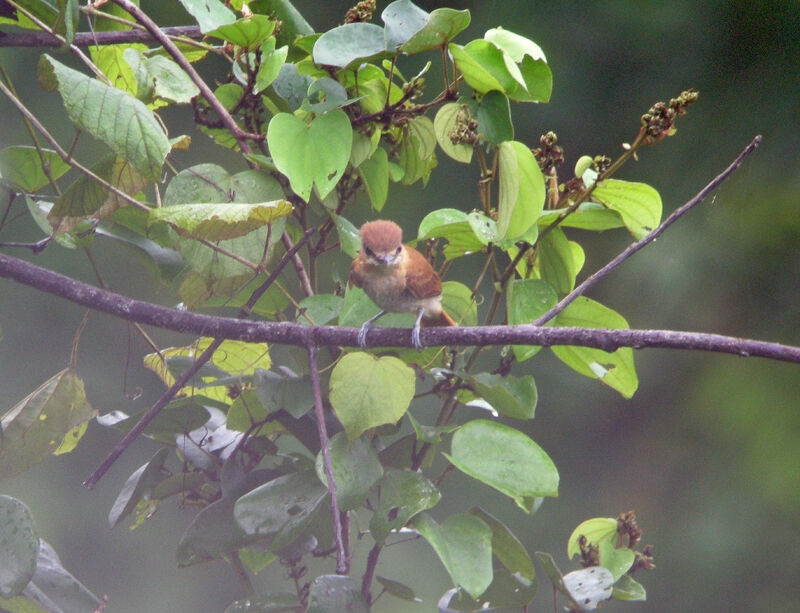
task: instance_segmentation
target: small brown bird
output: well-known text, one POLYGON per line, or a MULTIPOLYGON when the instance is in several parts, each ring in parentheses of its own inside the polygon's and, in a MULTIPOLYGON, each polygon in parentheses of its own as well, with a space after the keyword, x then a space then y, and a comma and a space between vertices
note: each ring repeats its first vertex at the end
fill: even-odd
POLYGON ((402 229, 392 221, 377 220, 363 224, 360 230, 362 248, 352 263, 349 275, 349 284, 361 288, 382 311, 362 325, 358 335, 358 343, 363 349, 366 345, 366 334, 373 323, 387 312, 416 312, 417 316, 412 331, 412 341, 416 349, 421 350, 423 346, 419 338, 421 326, 454 326, 458 325, 441 307, 441 280, 430 264, 420 252, 402 243, 402 229))

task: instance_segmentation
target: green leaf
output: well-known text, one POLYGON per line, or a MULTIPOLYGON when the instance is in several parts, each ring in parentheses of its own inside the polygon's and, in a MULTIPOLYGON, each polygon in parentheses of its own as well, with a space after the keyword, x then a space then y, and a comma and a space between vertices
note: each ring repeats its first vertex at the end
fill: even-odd
POLYGON ((627 574, 623 574, 613 586, 612 598, 625 601, 646 601, 646 592, 643 586, 627 574))
POLYGON ((405 414, 413 396, 415 387, 415 378, 414 371, 397 358, 389 356, 379 358, 363 352, 355 352, 346 355, 338 362, 331 373, 329 398, 335 413, 341 423, 349 439, 353 440, 366 430, 384 424, 394 424, 405 414))
MULTIPOLYGON (((559 225, 563 227, 571 227, 596 231, 618 228, 624 226, 619 213, 597 203, 585 202, 580 205, 577 210, 563 218, 559 225)), ((544 210, 537 223, 541 227, 547 227, 566 211, 567 208, 544 210)))
POLYGON ((383 545, 386 538, 392 530, 398 530, 407 524, 415 515, 436 505, 441 498, 441 494, 434 484, 422 474, 408 470, 390 470, 385 473, 378 483, 379 498, 370 521, 370 533, 377 544, 383 545))
POLYGON ((223 3, 219 0, 179 0, 185 9, 198 23, 202 32, 206 34, 219 27, 236 21, 235 14, 225 7, 223 3))
POLYGON ((398 598, 411 602, 419 603, 423 601, 416 597, 415 593, 410 587, 402 583, 395 581, 376 575, 376 579, 381 585, 384 591, 398 598))
POLYGON ((629 570, 633 564, 635 559, 635 554, 633 550, 623 547, 616 547, 614 543, 607 541, 599 545, 599 561, 601 566, 610 572, 615 582, 629 570))
POLYGON ((221 26, 206 34, 209 36, 221 39, 243 48, 252 49, 258 46, 267 39, 271 35, 275 28, 276 22, 264 15, 254 15, 237 20, 232 23, 221 26))
POLYGON ((82 380, 70 369, 65 369, 50 378, 29 395, 0 417, 0 431, 2 438, 0 445, 0 478, 19 474, 44 459, 58 448, 66 434, 76 427, 94 417, 96 412, 87 402, 82 380))
MULTIPOLYGON (((188 104, 200 93, 198 88, 182 68, 175 62, 163 56, 156 56, 140 60, 144 72, 143 76, 146 80, 148 90, 152 91, 152 97, 179 104, 188 104)), ((130 58, 127 50, 124 58, 130 58)), ((140 56, 134 50, 135 57, 140 56)))
POLYGON ((518 65, 517 69, 522 80, 518 87, 508 92, 510 98, 519 101, 525 101, 548 102, 552 91, 552 75, 543 52, 537 44, 528 39, 502 28, 494 28, 486 32, 484 39, 491 42, 503 52, 506 67, 513 73, 511 62, 518 65))
POLYGON ((535 224, 543 209, 545 197, 545 186, 543 176, 536 160, 528 147, 518 141, 508 141, 500 144, 498 148, 500 177, 498 203, 498 232, 501 237, 513 240, 523 235, 535 224))
POLYGON ((570 243, 560 228, 555 228, 539 242, 539 266, 541 277, 560 295, 567 294, 574 288, 576 277, 581 267, 576 263, 570 243))
POLYGON ((271 119, 267 133, 267 140, 275 165, 289 180, 293 191, 305 201, 308 202, 313 184, 320 198, 325 198, 335 187, 344 171, 349 160, 352 141, 352 129, 347 115, 341 110, 337 109, 317 117, 308 125, 293 115, 286 113, 280 113, 271 119))
MULTIPOLYGON (((338 325, 344 327, 356 327, 361 325, 368 319, 379 312, 379 309, 364 292, 363 290, 355 286, 352 286, 347 288, 339 315, 338 325)), ((383 321, 382 317, 375 325, 381 325, 383 321)))
POLYGON ((522 610, 531 603, 535 595, 537 587, 535 582, 528 582, 521 577, 504 569, 494 570, 494 576, 491 584, 483 594, 477 599, 472 599, 462 591, 455 592, 447 604, 447 609, 439 609, 449 611, 462 611, 471 613, 475 612, 494 611, 522 610))
POLYGON ((322 575, 317 577, 311 582, 308 597, 308 606, 304 613, 369 613, 369 609, 362 596, 360 583, 348 576, 336 575, 322 575))
POLYGON ((358 167, 358 172, 363 182, 370 200, 373 209, 379 212, 382 210, 388 196, 389 180, 389 176, 388 157, 386 151, 382 147, 378 147, 373 154, 358 167))
POLYGON ((446 281, 442 283, 442 303, 446 311, 454 320, 459 326, 473 326, 477 325, 477 304, 470 289, 463 284, 455 281, 446 281))
POLYGON ((488 30, 485 34, 484 39, 493 43, 499 48, 509 55, 513 62, 520 63, 525 56, 529 56, 535 60, 546 60, 545 55, 539 46, 531 40, 504 29, 501 27, 488 30))
MULTIPOLYGON (((351 443, 343 433, 339 433, 330 439, 330 454, 334 480, 336 488, 336 497, 340 511, 355 510, 363 503, 370 489, 383 476, 383 469, 376 453, 369 442, 360 437, 351 443)), ((327 481, 324 470, 321 451, 316 457, 316 469, 319 479, 327 485, 327 481)))
POLYGON ((468 512, 480 519, 492 529, 492 552, 508 572, 525 581, 529 586, 535 582, 535 570, 531 558, 523 545, 507 526, 480 507, 472 507, 468 512))
POLYGON ((35 602, 39 604, 47 603, 58 608, 48 611, 95 611, 100 605, 100 599, 93 594, 70 573, 63 566, 55 550, 44 540, 40 541, 36 570, 32 581, 22 595, 28 596, 28 603, 35 602))
POLYGON ((514 130, 510 114, 510 105, 508 97, 503 93, 497 90, 491 90, 478 100, 471 98, 460 98, 458 103, 464 103, 469 106, 472 114, 478 123, 478 130, 486 143, 496 145, 506 141, 512 141, 514 136, 514 130))
POLYGON ((492 531, 480 518, 466 514, 451 515, 443 524, 437 524, 429 514, 423 513, 415 518, 413 526, 431 545, 450 575, 455 585, 461 587, 474 598, 479 598, 492 582, 493 574, 491 559, 492 550, 491 545, 492 531))
POLYGON ((308 88, 307 97, 303 102, 301 106, 302 110, 318 114, 322 114, 334 109, 347 106, 359 99, 357 98, 348 98, 346 89, 338 82, 328 77, 322 77, 315 80, 308 88))
POLYGON ((403 53, 409 55, 437 48, 442 47, 470 24, 470 10, 458 10, 450 8, 437 8, 429 14, 427 23, 405 42, 398 50, 403 53))
POLYGON ((385 25, 385 49, 392 51, 396 50, 424 27, 429 19, 429 14, 409 0, 396 0, 388 5, 380 15, 385 25))
POLYGON ((436 139, 433 122, 425 116, 418 116, 408 122, 404 129, 404 134, 398 158, 398 162, 404 171, 401 181, 404 185, 410 185, 421 179, 425 185, 432 170, 436 165, 436 159, 434 154, 436 145, 436 139))
POLYGON ((554 589, 569 597, 568 593, 564 587, 562 579, 562 574, 560 570, 556 565, 551 554, 538 551, 534 553, 534 557, 541 567, 547 577, 552 584, 554 589))
POLYGON ((39 537, 29 508, 19 500, 5 495, 0 495, 0 524, 3 528, 0 532, 0 597, 9 598, 20 594, 33 578, 36 569, 39 546, 39 537))
MULTIPOLYGON (((210 419, 207 409, 192 398, 179 398, 171 402, 153 419, 149 423, 142 433, 146 436, 164 444, 174 445, 176 435, 182 435, 204 425, 210 419)), ((123 432, 129 432, 144 415, 145 409, 121 420, 109 424, 123 432)), ((98 417, 98 422, 105 424, 107 416, 98 417)))
POLYGON ((559 477, 555 465, 546 453, 526 435, 506 425, 486 420, 474 420, 464 425, 453 435, 450 455, 446 457, 461 471, 509 496, 528 514, 533 510, 536 497, 557 496, 559 477))
POLYGON ((186 204, 162 207, 150 211, 150 224, 162 222, 173 228, 180 236, 205 240, 214 242, 243 236, 277 219, 292 214, 292 205, 286 199, 276 201, 256 204, 234 203, 219 204, 215 203, 186 204))
MULTIPOLYGON (((107 217, 120 208, 130 206, 127 201, 106 189, 85 175, 80 175, 58 198, 48 214, 48 218, 56 233, 68 232, 85 219, 101 219, 107 217)), ((92 172, 123 193, 133 196, 147 185, 147 180, 126 161, 111 153, 92 167, 92 172)))
POLYGON ((448 243, 443 249, 444 256, 448 260, 472 253, 482 251, 485 244, 475 232, 470 221, 470 215, 456 209, 445 208, 433 211, 423 218, 418 229, 418 240, 426 240, 432 238, 444 238, 448 243))
POLYGON ((200 511, 193 519, 180 539, 176 553, 178 565, 184 567, 220 558, 224 554, 229 553, 256 542, 263 537, 245 534, 234 518, 234 506, 239 497, 275 477, 275 470, 254 470, 245 475, 229 469, 230 462, 223 469, 223 496, 200 511), (236 472, 233 477, 225 480, 226 471, 236 472))
MULTIPOLYGON (((342 297, 331 294, 318 294, 301 299, 299 305, 300 307, 308 317, 316 325, 325 325, 334 320, 338 317, 342 307, 343 301, 342 297)), ((306 318, 298 313, 297 322, 304 324, 311 324, 306 318)))
POLYGON ((580 555, 580 551, 579 540, 581 536, 585 537, 589 544, 599 545, 605 542, 616 541, 618 534, 618 522, 612 518, 593 518, 583 522, 576 527, 568 539, 567 555, 570 559, 576 555, 580 555))
POLYGON ((43 165, 47 168, 50 176, 54 181, 69 170, 70 166, 61 160, 57 152, 47 149, 41 149, 41 158, 36 148, 31 146, 10 146, 0 151, 0 177, 7 182, 13 184, 22 191, 28 193, 34 192, 49 184, 49 179, 44 170, 43 165))
MULTIPOLYGON (((557 303, 558 298, 552 287, 543 280, 535 279, 518 279, 511 282, 508 290, 506 304, 508 325, 528 324, 532 322, 551 308, 557 303)), ((537 353, 541 348, 540 346, 512 345, 516 361, 521 362, 528 359, 537 353)))
POLYGON ((464 47, 452 43, 448 45, 448 49, 464 79, 471 88, 480 94, 496 89, 504 94, 517 88, 518 84, 509 73, 505 65, 502 52, 490 42, 481 40, 474 40, 464 47))
POLYGON ((113 528, 136 508, 140 501, 149 499, 155 487, 168 476, 163 472, 164 465, 170 453, 170 449, 162 446, 149 461, 138 468, 126 481, 112 506, 108 516, 109 526, 113 528))
POLYGON ((275 49, 275 38, 271 37, 261 45, 261 61, 257 73, 253 93, 257 94, 261 92, 271 85, 278 75, 287 58, 289 47, 285 46, 275 49))
POLYGON ((293 542, 308 526, 316 509, 327 499, 327 490, 320 482, 313 470, 308 470, 301 472, 288 474, 268 482, 240 497, 234 507, 234 517, 246 534, 261 536, 268 540, 271 551, 275 551, 293 542))
POLYGON ((306 37, 314 34, 314 30, 295 7, 290 0, 255 0, 248 3, 252 10, 268 15, 281 22, 281 27, 276 35, 278 45, 289 45, 295 42, 298 37, 306 37))
POLYGON ((277 96, 284 100, 292 111, 299 109, 307 95, 308 88, 314 82, 309 76, 297 72, 297 67, 293 64, 283 64, 280 68, 278 75, 272 84, 272 88, 277 96))
MULTIPOLYGON (((253 374, 256 369, 268 370, 271 363, 267 345, 263 343, 252 343, 228 339, 223 342, 208 363, 208 368, 201 371, 181 390, 191 394, 196 387, 203 387, 203 395, 220 402, 229 402, 226 385, 215 381, 222 376, 240 376, 245 377, 253 374)), ((187 346, 161 349, 159 353, 148 354, 143 359, 144 366, 158 375, 167 388, 175 382, 175 374, 169 370, 170 362, 178 365, 181 372, 200 356, 211 343, 213 339, 204 337, 187 346)))
POLYGON ((459 114, 464 115, 461 104, 453 103, 449 103, 442 106, 437 113, 434 122, 434 128, 437 141, 439 145, 446 154, 453 159, 459 162, 469 164, 471 161, 473 150, 473 146, 463 143, 454 143, 450 136, 454 131, 457 126, 459 118, 459 114))
POLYGON ((504 376, 496 374, 482 373, 471 375, 464 373, 462 377, 478 396, 484 399, 499 414, 518 419, 533 419, 538 397, 537 389, 533 378, 530 374, 519 378, 509 375, 504 376))
POLYGON ((646 184, 612 179, 607 179, 600 182, 592 193, 592 198, 604 204, 612 210, 618 213, 626 227, 636 239, 641 239, 652 231, 660 224, 662 212, 662 202, 658 191, 646 184))
POLYGON ((358 229, 346 218, 331 212, 329 214, 334 222, 339 238, 340 247, 343 252, 353 258, 355 258, 361 248, 361 244, 358 229))
POLYGON ((384 29, 377 25, 368 23, 348 23, 325 32, 314 44, 312 55, 315 64, 323 66, 332 66, 340 69, 357 67, 361 63, 368 62, 392 56, 386 50, 384 39, 384 29))
MULTIPOLYGON (((163 196, 163 203, 165 207, 181 204, 238 202, 255 204, 274 201, 283 198, 283 191, 279 183, 267 173, 259 170, 247 170, 232 176, 224 169, 214 164, 201 164, 182 171, 171 180, 163 196)), ((161 241, 157 235, 160 225, 149 227, 151 238, 180 252, 185 261, 210 285, 221 279, 252 274, 252 270, 244 265, 220 254, 195 240, 182 238, 170 230, 161 241)), ((256 264, 264 256, 264 246, 270 233, 265 226, 244 236, 220 242, 218 246, 256 264)), ((283 229, 283 217, 273 222, 268 253, 268 259, 283 229)))
MULTIPOLYGON (((635 370, 632 349, 623 347, 611 353, 596 349, 581 347, 561 346, 551 348, 554 354, 566 364, 581 374, 596 379, 618 391, 624 398, 630 398, 639 386, 635 370)), ((555 326, 574 326, 588 328, 623 329, 629 327, 626 320, 613 310, 585 297, 579 297, 567 306, 565 310, 555 318, 555 326)))
POLYGON ((139 173, 156 182, 160 180, 160 171, 170 147, 167 137, 153 114, 143 103, 126 93, 108 86, 79 72, 67 67, 45 54, 40 59, 38 69, 43 85, 57 86, 68 115, 73 123, 107 145, 122 158, 130 162, 139 173))

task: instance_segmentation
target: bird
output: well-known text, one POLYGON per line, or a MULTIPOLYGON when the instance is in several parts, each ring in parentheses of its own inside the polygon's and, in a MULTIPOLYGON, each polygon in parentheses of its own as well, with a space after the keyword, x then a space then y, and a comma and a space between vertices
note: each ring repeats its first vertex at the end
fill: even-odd
POLYGON ((350 287, 354 285, 362 289, 373 302, 383 310, 362 325, 358 334, 358 344, 362 349, 366 347, 366 335, 373 323, 387 312, 416 312, 416 319, 412 331, 412 343, 417 350, 424 349, 420 339, 420 328, 431 326, 457 326, 456 322, 442 309, 441 280, 425 257, 417 250, 402 243, 402 229, 396 223, 386 220, 377 220, 364 223, 360 229, 361 248, 351 265, 348 282, 350 287))

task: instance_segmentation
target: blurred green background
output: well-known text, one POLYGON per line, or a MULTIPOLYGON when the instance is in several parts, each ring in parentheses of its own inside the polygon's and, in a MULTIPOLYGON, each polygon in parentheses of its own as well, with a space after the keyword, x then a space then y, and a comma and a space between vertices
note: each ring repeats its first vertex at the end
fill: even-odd
MULTIPOLYGON (((591 292, 591 296, 624 314, 632 327, 708 331, 800 345, 800 4, 794 1, 418 2, 427 11, 444 5, 472 10, 472 26, 456 40, 463 43, 498 25, 533 39, 544 49, 555 79, 549 105, 513 105, 516 139, 533 145, 548 129, 557 133, 570 168, 581 154, 616 156, 636 134, 640 115, 654 103, 694 87, 701 99, 678 124, 678 132, 624 168, 618 178, 646 181, 661 191, 666 213, 683 203, 726 166, 757 133, 765 138, 755 155, 708 200, 591 292)), ((434 510, 438 518, 479 503, 508 522, 531 550, 550 551, 563 571, 575 568, 566 559, 566 539, 580 520, 635 509, 647 543, 654 545, 657 570, 636 576, 649 591, 646 604, 606 604, 607 611, 800 611, 800 367, 793 365, 712 354, 649 350, 636 352, 640 389, 630 402, 593 381, 579 377, 545 351, 516 370, 535 375, 541 399, 528 433, 552 456, 561 474, 561 494, 531 517, 457 473, 444 484, 447 505, 434 510)), ((240 594, 233 574, 222 562, 178 570, 174 549, 193 512, 168 503, 138 530, 109 529, 105 518, 124 480, 156 450, 156 444, 142 438, 126 452, 93 492, 80 485, 114 443, 117 435, 93 424, 75 453, 46 461, 21 476, 0 481, 0 493, 18 497, 30 506, 42 536, 58 550, 65 565, 97 595, 108 594, 108 611, 221 611, 240 594)), ((83 315, 81 308, 0 280, 0 407, 7 409, 68 363, 73 332, 83 315)), ((78 365, 93 405, 100 410, 140 411, 161 391, 157 380, 140 367, 144 344, 134 336, 130 351, 124 323, 93 313, 83 337, 78 365)), ((409 235, 430 208, 478 206, 474 172, 442 156, 428 188, 394 189, 383 215, 403 221, 409 235)), ((416 606, 383 597, 374 611, 431 611, 449 580, 426 544, 415 541, 387 549, 377 573, 411 584, 425 603, 416 606)), ((0 58, 25 101, 67 145, 73 136, 56 95, 44 95, 31 77, 39 50, 0 49, 0 58)), ((109 285, 125 294, 170 305, 175 299, 167 289, 154 289, 140 268, 115 246, 98 239, 95 258, 109 285)), ((620 230, 597 236, 572 233, 587 248, 586 272, 594 271, 631 240, 620 230)), ((35 263, 94 282, 86 257, 53 246, 34 258, 35 263)), ((339 24, 349 2, 294 2, 317 31, 339 24)), ((228 153, 197 135, 186 163, 215 161, 234 171, 228 153)), ((17 115, 6 100, 0 100, 3 118, 0 146, 28 143, 17 115)), ((189 23, 177 2, 141 2, 163 24, 189 23)), ((37 240, 41 233, 22 217, 0 235, 0 240, 37 240)), ((284 589, 284 570, 275 564, 258 578, 262 589, 284 589)), ((189 111, 164 113, 173 135, 189 130, 189 111)), ((551 591, 544 580, 531 610, 552 611, 551 591)), ((83 136, 77 151, 81 160, 92 160, 93 143, 83 136)), ((469 262, 452 267, 453 278, 470 279, 474 273, 469 262)), ((159 343, 186 343, 179 335, 153 331, 159 343)), ((353 216, 356 223, 371 215, 364 207, 353 216)), ((408 75, 419 62, 399 65, 408 75)), ((344 275, 346 259, 333 263, 344 275)), ((6 252, 30 259, 28 252, 6 252)))

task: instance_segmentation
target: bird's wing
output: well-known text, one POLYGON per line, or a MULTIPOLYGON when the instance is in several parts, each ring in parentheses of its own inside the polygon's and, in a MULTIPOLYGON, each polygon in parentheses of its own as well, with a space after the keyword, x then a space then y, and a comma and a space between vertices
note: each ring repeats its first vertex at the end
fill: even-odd
POLYGON ((441 294, 441 280, 423 255, 413 248, 406 247, 407 254, 406 271, 406 286, 408 291, 414 296, 418 298, 435 298, 441 294))

